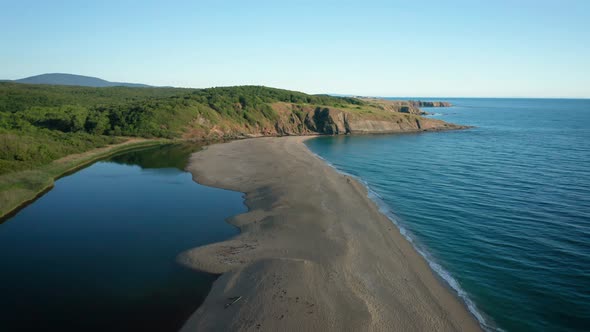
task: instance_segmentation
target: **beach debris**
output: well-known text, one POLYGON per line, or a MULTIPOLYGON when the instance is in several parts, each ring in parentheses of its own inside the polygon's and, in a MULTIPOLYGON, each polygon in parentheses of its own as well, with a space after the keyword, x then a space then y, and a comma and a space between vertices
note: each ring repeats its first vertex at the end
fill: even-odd
POLYGON ((236 297, 231 297, 227 299, 231 302, 229 302, 225 304, 224 308, 226 308, 226 309, 237 302, 242 298, 242 296, 238 296, 236 297))

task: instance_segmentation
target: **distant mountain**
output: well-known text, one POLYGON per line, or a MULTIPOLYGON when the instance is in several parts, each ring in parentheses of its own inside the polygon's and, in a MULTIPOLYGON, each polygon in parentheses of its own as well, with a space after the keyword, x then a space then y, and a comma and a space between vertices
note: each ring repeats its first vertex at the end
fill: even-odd
POLYGON ((107 81, 99 78, 79 75, 58 73, 49 73, 11 81, 10 82, 29 84, 38 84, 59 85, 76 86, 99 87, 126 86, 124 87, 150 87, 149 85, 133 83, 113 82, 107 81))

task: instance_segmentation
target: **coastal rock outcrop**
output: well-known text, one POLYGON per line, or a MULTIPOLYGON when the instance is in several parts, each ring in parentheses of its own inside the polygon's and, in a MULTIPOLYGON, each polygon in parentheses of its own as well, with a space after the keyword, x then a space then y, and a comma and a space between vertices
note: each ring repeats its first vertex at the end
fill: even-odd
POLYGON ((423 107, 450 107, 453 105, 451 103, 442 101, 431 101, 409 100, 391 100, 375 98, 361 98, 361 100, 369 103, 374 106, 387 111, 404 113, 420 115, 429 114, 419 108, 423 107))
MULTIPOLYGON (((334 135, 412 132, 432 130, 438 130, 461 129, 466 127, 443 122, 439 120, 421 117, 411 113, 397 112, 393 112, 385 116, 381 114, 379 115, 367 114, 360 115, 351 113, 341 109, 326 107, 318 107, 314 109, 310 108, 300 108, 297 116, 292 116, 279 120, 275 127, 277 135, 298 135, 311 134, 334 135)), ((283 110, 290 107, 286 105, 282 105, 283 110)))
POLYGON ((414 100, 410 100, 409 103, 416 107, 450 107, 453 105, 449 102, 439 101, 424 101, 414 100))
POLYGON ((383 100, 379 99, 377 103, 370 103, 371 108, 363 109, 359 108, 306 105, 284 102, 277 102, 270 105, 272 109, 277 115, 273 122, 263 123, 255 125, 239 125, 235 123, 227 123, 223 125, 210 125, 207 121, 198 119, 193 122, 197 128, 191 129, 184 137, 189 139, 193 138, 198 139, 239 138, 269 136, 326 135, 369 134, 397 133, 427 131, 462 129, 467 127, 451 124, 443 121, 420 116, 426 114, 416 105, 435 105, 431 107, 442 107, 449 104, 442 102, 400 101, 383 100))

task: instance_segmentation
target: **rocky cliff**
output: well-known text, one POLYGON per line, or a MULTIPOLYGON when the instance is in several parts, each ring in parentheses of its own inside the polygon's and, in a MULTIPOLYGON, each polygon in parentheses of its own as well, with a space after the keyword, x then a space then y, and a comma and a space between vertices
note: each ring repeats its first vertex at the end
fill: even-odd
POLYGON ((453 105, 449 102, 437 101, 428 101, 410 100, 409 103, 416 107, 450 107, 453 105))
POLYGON ((399 106, 402 108, 380 109, 366 109, 362 110, 332 107, 322 107, 282 102, 271 104, 273 109, 278 115, 277 120, 261 126, 245 126, 219 125, 211 126, 207 123, 202 123, 201 129, 197 132, 193 131, 193 135, 184 137, 193 139, 206 138, 210 139, 221 138, 300 135, 335 135, 358 134, 375 134, 432 131, 462 129, 467 127, 449 123, 439 120, 423 117, 417 114, 405 111, 403 107, 407 107, 412 110, 414 106, 408 104, 399 106))
POLYGON ((272 106, 281 116, 271 134, 282 135, 301 135, 318 134, 333 135, 356 134, 392 133, 460 129, 465 127, 444 122, 439 120, 422 117, 414 114, 395 111, 374 113, 369 111, 363 113, 353 112, 349 110, 330 107, 303 107, 299 105, 284 103, 277 103, 272 106))
POLYGON ((453 105, 449 102, 437 101, 431 101, 409 100, 390 100, 375 98, 360 98, 369 104, 374 107, 387 111, 404 113, 420 115, 429 114, 419 108, 423 107, 449 107, 453 105))

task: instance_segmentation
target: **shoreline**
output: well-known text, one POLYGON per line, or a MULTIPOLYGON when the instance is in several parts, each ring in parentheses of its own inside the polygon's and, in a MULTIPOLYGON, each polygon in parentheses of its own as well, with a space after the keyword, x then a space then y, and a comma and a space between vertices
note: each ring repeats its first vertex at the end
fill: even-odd
MULTIPOLYGON (((177 142, 197 142, 211 144, 216 144, 220 142, 229 142, 235 140, 270 137, 274 138, 283 137, 315 137, 325 135, 319 133, 306 135, 239 135, 228 138, 218 139, 164 139, 160 138, 154 139, 145 139, 131 136, 127 141, 91 150, 77 154, 69 155, 37 168, 7 173, 0 176, 0 224, 7 220, 51 190, 58 179, 73 173, 101 159, 120 153, 136 149, 177 142)), ((417 133, 471 129, 471 126, 450 124, 446 127, 436 127, 412 130, 360 131, 353 133, 357 135, 383 135, 417 133)))
MULTIPOLYGON (((476 304, 469 298, 467 293, 463 290, 453 276, 436 261, 425 246, 418 240, 414 236, 411 232, 398 222, 398 218, 388 205, 384 203, 381 196, 376 192, 370 188, 369 184, 359 177, 356 176, 339 169, 329 161, 309 149, 311 153, 339 173, 352 178, 364 186, 367 192, 367 197, 375 203, 379 211, 384 215, 397 227, 401 234, 423 258, 428 264, 432 271, 435 272, 435 277, 455 295, 465 306, 478 322, 482 328, 493 329, 489 324, 489 320, 485 318, 483 314, 478 310, 476 304)), ((317 138, 315 137, 309 137, 308 139, 317 138)))
POLYGON ((78 154, 70 155, 54 161, 39 168, 4 174, 0 177, 0 223, 2 223, 15 215, 23 209, 51 190, 58 179, 73 173, 99 160, 121 153, 127 152, 133 150, 171 143, 163 139, 142 139, 132 138, 124 142, 95 149, 78 154))
POLYGON ((339 172, 311 152, 302 141, 310 138, 302 136, 235 141, 211 146, 193 155, 187 169, 198 183, 245 193, 245 203, 250 211, 227 220, 242 232, 230 240, 192 249, 178 256, 179 262, 194 269, 220 274, 205 302, 188 320, 181 331, 208 330, 272 330, 276 329, 299 330, 444 330, 481 331, 480 325, 461 300, 432 270, 429 264, 401 233, 399 229, 368 196, 367 188, 353 178, 339 172), (240 301, 225 309, 227 298, 241 296, 240 301))

